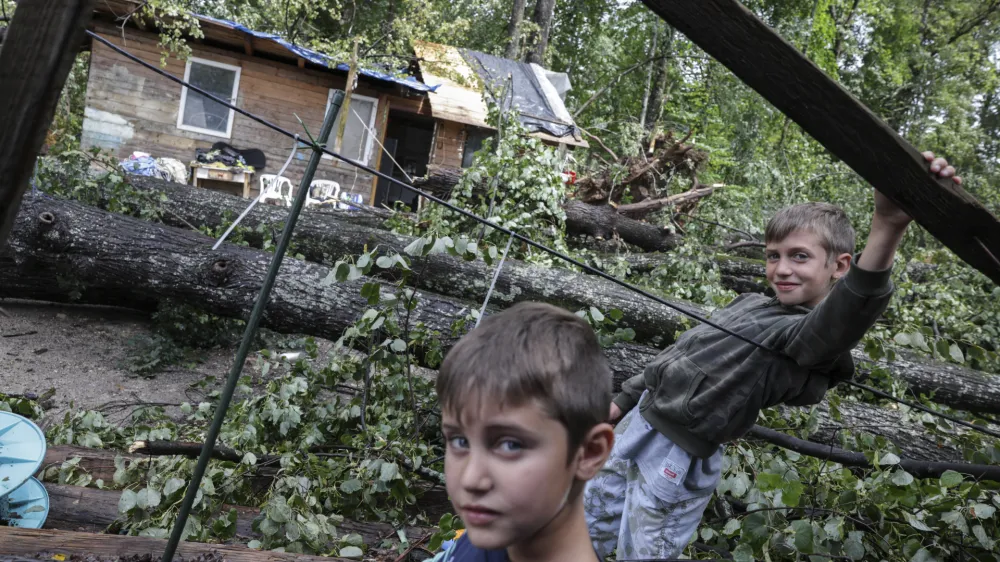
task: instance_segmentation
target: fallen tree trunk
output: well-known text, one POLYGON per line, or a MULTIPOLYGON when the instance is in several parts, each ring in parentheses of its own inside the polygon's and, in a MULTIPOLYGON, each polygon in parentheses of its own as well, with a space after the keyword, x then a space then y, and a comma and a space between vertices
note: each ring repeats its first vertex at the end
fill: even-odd
MULTIPOLYGON (((0 526, 0 554, 34 556, 40 553, 52 554, 49 560, 89 560, 93 557, 134 557, 138 560, 145 554, 159 559, 166 547, 167 540, 144 537, 123 536, 43 529, 30 529, 0 526)), ((348 559, 254 550, 245 547, 189 542, 182 542, 177 546, 176 556, 192 561, 197 560, 199 556, 217 554, 219 560, 234 562, 268 562, 291 561, 314 562, 352 562, 348 559)))
MULTIPOLYGON (((569 270, 532 266, 516 260, 506 260, 490 299, 500 307, 523 301, 543 301, 576 310, 594 307, 606 311, 618 309, 625 315, 621 327, 630 327, 636 331, 637 340, 663 346, 673 341, 675 333, 687 329, 691 324, 685 316, 606 280, 577 274, 569 270)), ((367 228, 355 223, 343 223, 331 215, 302 212, 294 233, 293 248, 308 260, 329 265, 344 256, 354 256, 373 248, 402 252, 415 238, 409 236, 397 235, 380 228, 367 228)), ((225 226, 225 215, 236 216, 246 208, 246 200, 223 193, 189 187, 149 177, 136 176, 129 179, 138 187, 163 195, 164 223, 183 228, 186 224, 215 229, 225 226)), ((484 299, 495 269, 480 260, 469 261, 443 254, 433 254, 425 257, 411 257, 413 272, 410 283, 417 288, 479 303, 484 299)), ((240 224, 248 227, 243 238, 253 246, 262 247, 265 231, 278 228, 287 216, 287 209, 271 206, 256 206, 240 224)), ((682 309, 698 309, 683 302, 667 299, 682 309)), ((46 292, 51 288, 42 286, 33 291, 46 292)))
MULTIPOLYGON (((754 426, 748 435, 796 452, 806 455, 832 461, 847 466, 865 468, 873 468, 873 466, 863 453, 853 452, 804 440, 762 426, 754 426)), ((955 471, 978 480, 987 480, 1000 483, 1000 466, 963 463, 959 462, 931 462, 908 459, 900 459, 898 466, 918 478, 939 478, 947 471, 955 471)))
POLYGON ((668 228, 639 221, 620 215, 614 207, 604 204, 589 204, 573 200, 569 200, 563 206, 566 216, 566 232, 571 235, 586 235, 602 239, 608 239, 617 236, 626 242, 648 251, 665 251, 675 248, 681 238, 668 228))
MULTIPOLYGON (((44 528, 49 529, 95 533, 102 533, 118 518, 118 507, 121 491, 55 484, 46 482, 44 485, 50 497, 50 510, 44 528)), ((361 535, 366 545, 377 546, 387 537, 396 536, 396 530, 392 525, 385 523, 373 523, 345 520, 336 527, 344 534, 355 533, 361 535)), ((229 505, 224 505, 220 510, 220 515, 232 509, 237 510, 236 535, 243 538, 252 538, 260 536, 252 530, 252 521, 261 513, 259 508, 229 505)), ((434 529, 408 526, 404 529, 411 540, 422 537, 434 529)), ((89 470, 89 466, 81 462, 82 467, 89 470)), ((90 455, 91 457, 101 450, 94 450, 90 455)), ((195 545, 201 543, 181 543, 195 545)), ((4 550, 0 546, 0 554, 4 550)))
MULTIPOLYGON (((261 286, 271 254, 226 244, 217 251, 210 251, 210 239, 198 233, 179 230, 109 213, 71 202, 42 199, 25 202, 19 214, 10 241, 17 266, 0 271, 0 280, 10 297, 17 286, 18 273, 23 270, 36 280, 49 275, 48 285, 53 291, 59 288, 59 276, 95 290, 83 295, 106 300, 89 304, 114 304, 145 298, 171 298, 194 304, 206 312, 245 319, 261 286)), ((369 308, 367 298, 360 295, 364 280, 326 285, 323 281, 331 272, 329 267, 296 260, 285 260, 262 320, 264 326, 287 333, 303 333, 335 340, 369 308)), ((439 332, 446 350, 453 343, 452 324, 476 305, 428 293, 419 293, 409 320, 424 323, 427 329, 439 332)), ((659 349, 633 344, 618 344, 606 350, 617 382, 640 372, 659 349)), ((921 429, 899 434, 897 444, 905 451, 911 438, 922 433, 921 429)), ((62 287, 68 294, 74 287, 62 287)), ((393 291, 392 285, 382 290, 393 291)), ((937 460, 953 460, 947 456, 937 460)))
MULTIPOLYGON (((604 311, 616 309, 624 313, 620 326, 635 329, 637 342, 661 347, 672 342, 676 334, 691 325, 684 315, 605 280, 560 269, 544 268, 508 259, 498 279, 490 302, 501 308, 520 301, 545 301, 571 309, 586 309, 592 306, 604 311)), ((895 377, 906 381, 915 392, 934 396, 935 401, 955 408, 986 413, 1000 414, 1000 378, 956 365, 924 360, 913 355, 901 354, 894 364, 879 363, 895 377)), ((333 215, 302 213, 293 240, 296 250, 310 260, 330 264, 341 256, 359 254, 369 248, 379 247, 400 252, 415 239, 378 228, 366 228, 356 223, 345 224, 333 215)), ((227 194, 175 184, 137 175, 132 179, 137 186, 165 195, 165 221, 177 226, 185 223, 217 229, 224 225, 222 217, 227 213, 236 214, 245 207, 247 201, 227 194)), ((474 302, 482 302, 495 269, 479 261, 471 262, 443 254, 412 258, 414 272, 411 283, 418 288, 474 302)), ((737 292, 765 292, 764 265, 762 261, 717 254, 712 258, 719 267, 723 284, 737 292)), ((65 290, 39 276, 12 273, 3 277, 3 259, 0 255, 0 290, 14 284, 22 297, 46 300, 65 300, 65 290)), ((264 240, 260 231, 280 224, 288 213, 282 207, 258 206, 242 222, 250 230, 244 235, 249 243, 260 246, 264 240)), ((631 254, 624 258, 635 273, 649 272, 675 258, 667 254, 631 254)), ((112 288, 110 296, 122 300, 121 305, 144 309, 155 307, 155 301, 146 296, 135 297, 112 288)), ((701 316, 706 313, 701 307, 682 301, 670 301, 701 316)), ((616 370, 621 373, 640 373, 645 362, 616 370)), ((907 268, 909 275, 921 275, 926 266, 917 264, 907 268)), ((853 355, 860 365, 867 363, 866 354, 857 349, 853 355)), ((85 287, 78 290, 97 292, 100 287, 85 287)))
MULTIPOLYGON (((253 275, 261 276, 269 255, 229 246, 211 253, 207 240, 199 236, 182 244, 196 256, 185 275, 161 258, 143 265, 145 259, 162 254, 172 259, 179 254, 168 245, 163 247, 135 245, 130 236, 150 242, 165 236, 156 225, 130 220, 127 234, 112 215, 91 220, 88 213, 105 214, 74 204, 40 199, 29 203, 40 216, 45 205, 56 205, 68 212, 83 212, 79 222, 87 225, 89 233, 81 245, 92 244, 92 256, 54 254, 42 261, 23 257, 20 267, 8 259, 0 259, 0 285, 4 296, 64 302, 71 301, 124 306, 151 311, 159 299, 172 296, 224 315, 244 318, 256 293, 255 285, 237 277, 227 286, 228 252, 236 252, 232 264, 253 264, 253 275), (113 219, 107 226, 108 232, 119 232, 115 247, 100 247, 110 243, 100 220, 113 219), (85 277, 73 271, 76 262, 86 273, 85 277), (147 287, 136 286, 134 277, 147 281, 147 287)), ((573 308, 621 309, 625 315, 623 324, 635 328, 638 340, 663 345, 672 341, 673 333, 686 327, 679 314, 606 281, 561 270, 528 266, 511 261, 505 265, 492 302, 500 306, 519 300, 542 300, 573 308)), ((265 318, 269 327, 281 331, 312 333, 334 338, 368 306, 358 293, 361 282, 320 288, 318 281, 328 275, 329 269, 301 262, 290 262, 294 271, 279 278, 309 297, 302 307, 279 300, 265 318), (313 300, 322 304, 314 307, 307 303, 313 300)), ((908 357, 889 367, 893 375, 907 381, 917 393, 932 394, 939 402, 962 409, 1000 414, 1000 386, 995 377, 972 370, 908 357)), ((492 270, 483 264, 435 254, 414 263, 424 273, 418 277, 418 286, 478 299, 492 270)), ((343 250, 377 244, 398 248, 412 240, 375 229, 345 228, 336 221, 311 218, 303 223, 301 251, 316 253, 340 241, 343 250)), ((431 326, 448 334, 451 321, 474 304, 440 299, 421 299, 421 303, 442 314, 431 326)), ((641 371, 654 351, 638 346, 623 346, 631 351, 621 354, 614 370, 621 379, 641 371)), ((205 209, 179 197, 172 205, 192 209, 185 219, 194 219, 205 209)), ((257 225, 280 216, 281 210, 268 209, 257 225)), ((205 190, 187 190, 195 194, 213 194, 205 190)), ((699 314, 704 312, 689 304, 685 307, 699 314)), ((291 289, 280 283, 278 294, 291 289)), ((738 267, 750 261, 731 260, 738 267)), ((856 357, 863 360, 864 354, 856 351, 856 357)))

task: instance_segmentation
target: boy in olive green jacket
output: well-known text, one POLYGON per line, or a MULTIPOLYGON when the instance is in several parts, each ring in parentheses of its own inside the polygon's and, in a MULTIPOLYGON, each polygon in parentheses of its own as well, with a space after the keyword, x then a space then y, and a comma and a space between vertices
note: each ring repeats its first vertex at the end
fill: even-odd
MULTIPOLYGON (((585 494, 585 508, 591 537, 601 557, 616 550, 618 559, 677 558, 697 529, 703 512, 721 478, 723 444, 743 436, 753 425, 761 409, 781 404, 806 405, 818 403, 831 386, 854 375, 851 351, 886 308, 893 291, 890 272, 897 247, 911 218, 876 190, 871 232, 863 252, 852 261, 856 238, 848 217, 841 208, 825 203, 809 203, 781 209, 766 227, 766 277, 776 297, 745 293, 712 316, 717 324, 783 355, 774 354, 703 323, 688 331, 647 365, 645 372, 626 381, 611 407, 610 420, 622 418, 610 458, 599 475, 589 482, 585 494)), ((926 151, 932 174, 961 183, 945 160, 926 151)))

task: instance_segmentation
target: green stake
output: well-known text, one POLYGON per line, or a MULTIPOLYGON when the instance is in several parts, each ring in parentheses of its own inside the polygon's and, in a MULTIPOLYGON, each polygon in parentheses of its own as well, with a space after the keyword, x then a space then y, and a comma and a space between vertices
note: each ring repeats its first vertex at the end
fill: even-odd
POLYGON ((306 199, 310 185, 320 162, 323 153, 315 148, 316 144, 325 145, 329 137, 345 96, 344 91, 335 92, 321 129, 318 141, 314 143, 313 152, 306 169, 264 281, 245 329, 241 343, 221 396, 214 416, 189 484, 161 561, 171 562, 182 535, 196 495, 205 472, 246 359, 257 333, 261 319, 286 251, 291 239, 293 230, 306 199))

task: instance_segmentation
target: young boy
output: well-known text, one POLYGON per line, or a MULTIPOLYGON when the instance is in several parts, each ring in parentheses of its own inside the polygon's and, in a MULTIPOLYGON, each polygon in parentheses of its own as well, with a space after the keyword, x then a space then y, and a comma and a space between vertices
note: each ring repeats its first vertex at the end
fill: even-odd
MULTIPOLYGON (((830 386, 853 376, 854 366, 850 352, 885 309, 893 290, 889 275, 895 252, 911 218, 876 190, 871 230, 866 246, 851 267, 856 236, 848 218, 841 208, 823 203, 796 205, 779 211, 765 230, 766 277, 777 297, 745 293, 714 315, 713 320, 731 331, 783 355, 772 353, 704 324, 687 331, 648 365, 643 373, 626 381, 610 409, 611 422, 626 414, 616 429, 617 439, 606 467, 586 486, 585 499, 586 516, 595 548, 605 557, 617 548, 617 559, 677 558, 693 535, 721 477, 723 444, 743 436, 753 425, 761 409, 779 404, 804 405, 819 403, 830 386)), ((925 152, 933 174, 962 183, 945 160, 925 152)))
POLYGON ((584 515, 582 493, 586 482, 596 475, 605 462, 613 444, 614 430, 606 421, 611 395, 611 372, 591 327, 580 317, 548 304, 523 303, 483 320, 481 325, 461 339, 445 358, 436 383, 442 414, 442 426, 447 445, 445 459, 446 488, 457 514, 465 524, 466 531, 447 552, 434 559, 450 562, 597 562, 584 515))

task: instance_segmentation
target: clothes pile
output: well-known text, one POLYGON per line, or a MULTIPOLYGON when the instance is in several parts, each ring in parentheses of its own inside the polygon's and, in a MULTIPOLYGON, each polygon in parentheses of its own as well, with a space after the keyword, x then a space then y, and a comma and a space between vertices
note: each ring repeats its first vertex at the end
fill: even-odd
POLYGON ((168 181, 179 183, 187 183, 188 176, 186 167, 178 160, 170 158, 153 158, 149 153, 135 151, 126 159, 120 162, 122 169, 128 174, 156 177, 168 181))

